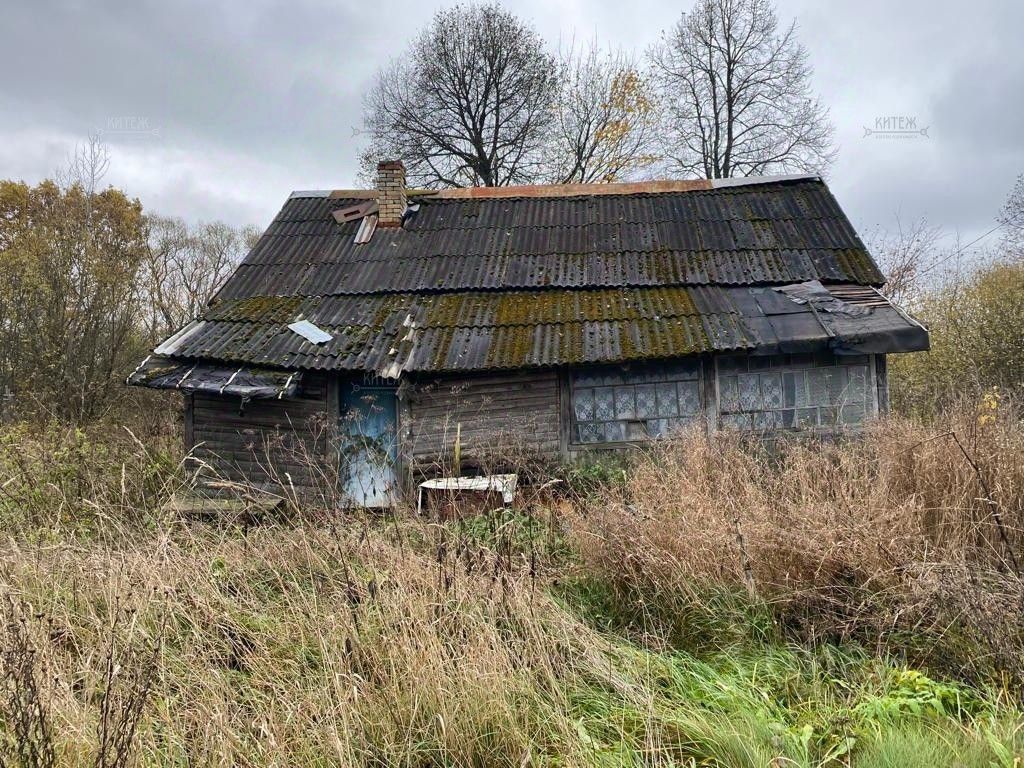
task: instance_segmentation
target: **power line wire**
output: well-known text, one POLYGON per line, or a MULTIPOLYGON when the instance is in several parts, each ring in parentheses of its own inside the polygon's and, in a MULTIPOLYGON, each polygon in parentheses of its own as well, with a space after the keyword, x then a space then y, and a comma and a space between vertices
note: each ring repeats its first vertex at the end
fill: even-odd
POLYGON ((1001 228, 1002 224, 1000 223, 962 247, 927 268, 922 270, 920 274, 926 274, 940 266, 953 258, 962 254, 965 250, 979 242, 1001 228))

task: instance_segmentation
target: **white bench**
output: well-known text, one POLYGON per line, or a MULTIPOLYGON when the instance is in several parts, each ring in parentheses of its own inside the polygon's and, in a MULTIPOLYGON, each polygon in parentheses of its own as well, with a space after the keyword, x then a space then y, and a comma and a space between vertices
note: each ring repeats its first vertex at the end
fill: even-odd
POLYGON ((451 491, 455 492, 464 491, 483 493, 497 492, 502 495, 503 503, 507 506, 511 504, 514 498, 517 486, 518 478, 517 474, 501 474, 477 477, 448 477, 431 479, 420 483, 418 487, 417 514, 422 514, 423 495, 425 490, 451 491))

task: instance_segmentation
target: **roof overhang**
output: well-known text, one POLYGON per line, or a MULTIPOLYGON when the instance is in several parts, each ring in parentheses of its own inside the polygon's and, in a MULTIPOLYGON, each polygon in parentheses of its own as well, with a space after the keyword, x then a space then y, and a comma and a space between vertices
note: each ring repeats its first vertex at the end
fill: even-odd
POLYGON ((255 399, 278 399, 295 396, 303 374, 297 371, 285 371, 248 366, 231 365, 218 363, 183 362, 156 355, 150 355, 127 377, 126 384, 161 389, 178 390, 187 393, 199 392, 213 394, 239 396, 244 400, 255 399))
POLYGON ((828 351, 840 355, 881 354, 922 351, 929 350, 929 333, 922 324, 893 304, 875 288, 867 286, 824 286, 818 280, 793 285, 722 289, 754 339, 753 354, 798 354, 828 351))

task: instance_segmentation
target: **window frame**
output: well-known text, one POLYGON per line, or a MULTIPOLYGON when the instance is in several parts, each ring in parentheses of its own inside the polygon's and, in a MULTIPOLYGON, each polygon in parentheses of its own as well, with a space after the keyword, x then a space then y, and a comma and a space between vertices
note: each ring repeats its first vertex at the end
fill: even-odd
MULTIPOLYGON (((823 433, 862 429, 869 420, 879 416, 878 378, 875 354, 853 355, 849 356, 826 352, 820 353, 799 353, 768 355, 740 355, 720 354, 714 356, 713 376, 714 396, 714 430, 735 429, 745 434, 794 433, 823 433), (780 366, 769 366, 766 370, 784 372, 790 371, 825 370, 830 368, 864 366, 865 370, 865 414, 862 422, 846 424, 840 420, 830 425, 816 424, 804 427, 796 426, 777 426, 764 429, 734 427, 725 423, 723 417, 736 413, 744 414, 762 413, 766 411, 737 411, 723 412, 721 386, 722 379, 721 366, 723 359, 734 357, 744 357, 748 360, 753 357, 790 358, 796 356, 813 358, 809 365, 794 364, 790 362, 780 366), (824 354, 830 355, 833 361, 828 365, 817 365, 816 359, 824 354), (862 357, 867 359, 862 362, 843 362, 844 357, 862 357)), ((817 411, 816 417, 820 423, 820 408, 836 406, 807 405, 817 411)), ((751 371, 748 364, 747 373, 761 372, 751 371)), ((784 408, 768 410, 790 410, 784 408)), ((734 375, 730 371, 726 376, 734 375)))
MULTIPOLYGON (((567 368, 562 379, 563 413, 566 417, 565 448, 570 451, 617 449, 642 447, 662 438, 661 435, 652 436, 648 434, 639 439, 609 441, 583 442, 578 439, 579 432, 574 397, 574 377, 591 373, 599 374, 603 371, 612 372, 628 375, 635 372, 639 368, 654 368, 660 365, 669 366, 690 361, 684 358, 661 361, 639 361, 623 364, 600 364, 567 368)), ((706 429, 708 424, 708 409, 707 360, 701 357, 692 359, 696 365, 696 374, 694 379, 665 379, 676 384, 683 381, 697 383, 698 408, 691 420, 691 424, 697 424, 706 429)), ((641 386, 651 382, 640 382, 629 385, 634 387, 641 386)), ((648 419, 635 419, 630 421, 646 422, 648 419)))

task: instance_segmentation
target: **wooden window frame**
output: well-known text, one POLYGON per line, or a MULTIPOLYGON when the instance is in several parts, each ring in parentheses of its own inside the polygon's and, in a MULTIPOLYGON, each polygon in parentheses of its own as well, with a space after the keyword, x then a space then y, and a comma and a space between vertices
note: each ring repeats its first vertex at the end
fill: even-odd
POLYGON ((562 438, 562 452, 564 456, 595 450, 619 450, 640 448, 656 441, 660 436, 647 436, 637 440, 584 442, 579 441, 575 408, 573 402, 572 377, 589 370, 602 369, 621 369, 623 365, 632 366, 671 365, 675 363, 696 361, 698 375, 693 379, 669 379, 674 383, 681 381, 695 381, 698 387, 698 409, 692 419, 692 423, 699 423, 702 419, 706 425, 710 412, 708 405, 708 365, 709 359, 702 356, 695 358, 675 358, 662 361, 638 361, 627 364, 598 364, 564 369, 561 373, 559 383, 560 404, 559 411, 563 421, 560 431, 562 438))

